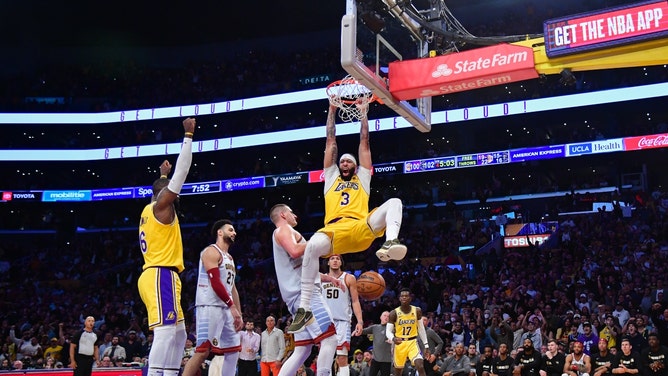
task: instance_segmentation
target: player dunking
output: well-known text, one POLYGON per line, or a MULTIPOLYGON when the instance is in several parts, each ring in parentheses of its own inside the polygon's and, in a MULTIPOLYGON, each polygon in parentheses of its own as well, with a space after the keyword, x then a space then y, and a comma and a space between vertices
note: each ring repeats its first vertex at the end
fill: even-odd
POLYGON ((404 259, 407 249, 398 239, 402 217, 402 202, 397 198, 392 198, 370 212, 368 208, 372 163, 369 141, 369 124, 365 114, 360 120, 360 139, 358 153, 360 163, 358 167, 355 157, 347 153, 342 155, 337 164, 338 147, 336 142, 335 123, 336 107, 330 103, 326 128, 326 146, 324 160, 324 168, 325 226, 313 235, 308 243, 304 256, 301 285, 301 301, 293 322, 287 330, 293 333, 301 330, 312 321, 313 315, 308 309, 310 302, 314 283, 319 271, 319 258, 334 254, 361 252, 369 248, 373 241, 385 232, 386 240, 381 249, 376 252, 377 257, 383 261, 404 259))
POLYGON ((355 277, 341 269, 343 262, 342 258, 339 254, 334 254, 329 257, 328 262, 329 270, 327 274, 331 277, 340 281, 342 287, 327 283, 323 284, 325 300, 332 314, 337 334, 337 363, 339 367, 337 375, 342 376, 349 376, 348 353, 350 349, 351 327, 351 317, 354 312, 357 321, 355 330, 352 334, 356 336, 361 335, 363 328, 363 317, 358 295, 356 281, 355 277))
POLYGON ((216 237, 215 243, 208 246, 200 254, 200 258, 195 302, 196 308, 197 334, 197 344, 195 353, 185 366, 182 376, 192 376, 196 375, 205 359, 211 354, 224 356, 224 365, 222 369, 222 376, 234 376, 241 346, 241 340, 239 332, 243 325, 240 306, 240 298, 235 284, 236 268, 232 257, 229 252, 230 246, 235 242, 236 232, 232 222, 226 219, 215 221, 210 232, 216 237))
POLYGON ((147 308, 149 327, 154 333, 154 340, 148 358, 148 376, 174 376, 178 375, 186 339, 186 332, 181 304, 181 282, 178 274, 184 270, 183 247, 179 222, 175 208, 175 204, 189 170, 192 158, 192 138, 196 123, 194 118, 186 118, 183 123, 185 133, 182 146, 171 181, 165 176, 158 179, 153 183, 153 195, 151 203, 145 206, 141 215, 139 227, 139 243, 144 260, 143 271, 138 281, 138 289, 142 300, 147 308))
MULTIPOLYGON (((274 262, 280 291, 283 299, 291 313, 295 313, 300 296, 300 284, 302 261, 306 243, 301 234, 294 229, 297 223, 297 217, 286 204, 276 204, 270 211, 270 218, 276 227, 272 236, 274 262)), ((335 328, 329 311, 318 288, 314 293, 310 308, 315 314, 313 322, 306 326, 304 330, 294 334, 295 350, 283 364, 277 376, 293 376, 308 357, 314 344, 321 344, 317 360, 317 376, 325 376, 330 375, 332 362, 336 349, 335 328)), ((323 279, 333 283, 338 281, 323 274, 323 279)))

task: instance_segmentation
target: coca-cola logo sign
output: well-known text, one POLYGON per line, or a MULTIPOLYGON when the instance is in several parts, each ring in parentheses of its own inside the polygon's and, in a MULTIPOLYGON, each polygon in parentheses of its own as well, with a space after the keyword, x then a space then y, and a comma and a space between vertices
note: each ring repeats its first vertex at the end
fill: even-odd
POLYGON ((657 135, 652 135, 633 137, 625 138, 624 141, 625 150, 639 150, 655 148, 659 148, 668 147, 668 134, 655 134, 657 135))
POLYGON ((638 145, 639 148, 646 148, 663 147, 667 145, 668 145, 668 137, 664 136, 658 136, 656 137, 644 137, 639 140, 638 145))

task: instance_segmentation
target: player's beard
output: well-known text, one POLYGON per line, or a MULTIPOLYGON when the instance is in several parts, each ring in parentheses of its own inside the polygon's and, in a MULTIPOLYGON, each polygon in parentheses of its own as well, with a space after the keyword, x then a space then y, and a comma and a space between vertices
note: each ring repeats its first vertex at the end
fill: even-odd
POLYGON ((223 242, 229 245, 235 244, 234 243, 234 239, 231 237, 227 235, 224 235, 223 240, 223 242))
POLYGON ((344 174, 344 171, 340 169, 339 170, 341 179, 345 181, 350 181, 352 178, 354 174, 354 172, 350 170, 349 170, 347 174, 344 174))

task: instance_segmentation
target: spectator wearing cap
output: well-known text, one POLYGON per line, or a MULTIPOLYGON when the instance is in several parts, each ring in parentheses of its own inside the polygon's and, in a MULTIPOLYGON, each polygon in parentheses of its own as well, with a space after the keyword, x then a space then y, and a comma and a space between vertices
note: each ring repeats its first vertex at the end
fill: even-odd
POLYGON ((63 347, 59 345, 58 339, 54 337, 52 338, 51 338, 49 342, 49 346, 44 349, 44 359, 51 358, 55 360, 53 361, 59 361, 61 357, 61 354, 63 347))
POLYGON ((578 341, 582 343, 583 347, 583 352, 587 355, 592 355, 592 353, 596 351, 598 343, 599 338, 597 334, 592 330, 592 324, 588 321, 583 323, 583 328, 584 332, 578 336, 578 341))
POLYGON ((580 334, 584 333, 583 327, 582 324, 584 322, 582 319, 582 315, 579 313, 575 313, 573 316, 573 321, 572 319, 573 325, 575 325, 577 328, 577 333, 580 334))
POLYGON ((605 317, 605 325, 599 333, 599 338, 605 339, 607 341, 608 349, 614 348, 618 342, 617 339, 621 332, 621 328, 617 325, 615 317, 610 314, 605 317))
POLYGON ((125 359, 132 359, 135 357, 140 357, 140 358, 144 356, 142 342, 138 338, 136 330, 133 329, 128 331, 126 341, 121 345, 125 348, 126 354, 125 359))
POLYGON ((190 334, 187 338, 185 344, 184 350, 183 357, 188 357, 192 358, 194 354, 196 349, 195 348, 196 338, 194 335, 190 334))
POLYGON ((626 310, 624 306, 624 302, 622 300, 618 300, 615 306, 615 310, 611 314, 618 319, 619 323, 619 324, 622 328, 630 318, 630 313, 626 310))
POLYGON ((117 357, 112 358, 112 362, 114 367, 123 367, 123 363, 125 363, 126 359, 126 358, 121 356, 117 356, 117 357))
POLYGON ((523 323, 524 333, 520 336, 523 343, 525 339, 530 339, 534 346, 535 350, 539 353, 542 346, 542 335, 544 328, 545 324, 542 316, 539 310, 536 310, 535 315, 530 315, 529 311, 524 317, 523 323))
POLYGON ((591 312, 591 308, 587 293, 581 292, 583 293, 580 293, 578 298, 575 302, 575 304, 578 310, 582 311, 585 306, 589 312, 590 310, 591 312))
POLYGON ((365 371, 363 370, 369 366, 369 364, 368 363, 364 361, 364 352, 360 349, 356 349, 353 355, 353 359, 350 364, 350 369, 356 371, 357 375, 361 375, 365 371))

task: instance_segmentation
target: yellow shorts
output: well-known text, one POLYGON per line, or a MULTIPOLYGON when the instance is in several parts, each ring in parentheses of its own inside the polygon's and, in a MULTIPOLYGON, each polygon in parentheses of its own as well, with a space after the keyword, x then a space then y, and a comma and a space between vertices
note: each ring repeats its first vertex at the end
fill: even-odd
POLYGON ((335 222, 326 225, 318 231, 327 234, 331 241, 332 245, 330 254, 323 257, 327 258, 333 254, 344 254, 361 252, 367 250, 375 239, 384 235, 385 229, 375 234, 367 222, 368 216, 374 211, 372 210, 367 216, 361 219, 343 218, 335 222))
POLYGON ((394 349, 393 362, 395 368, 403 368, 407 359, 410 360, 411 364, 414 364, 415 359, 422 359, 422 355, 417 343, 417 339, 414 338, 409 340, 405 339, 400 343, 394 345, 394 349))
POLYGON ((181 304, 181 282, 178 273, 170 268, 162 267, 149 267, 143 271, 138 281, 138 289, 142 300, 147 308, 149 329, 157 326, 174 325, 185 320, 181 304))

